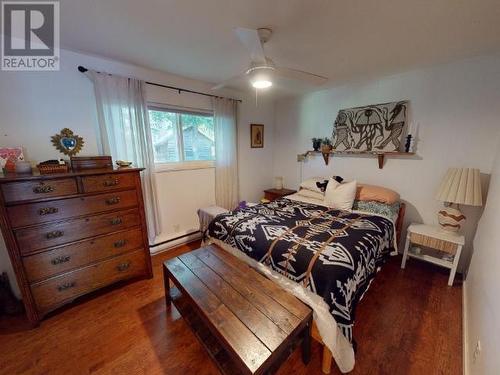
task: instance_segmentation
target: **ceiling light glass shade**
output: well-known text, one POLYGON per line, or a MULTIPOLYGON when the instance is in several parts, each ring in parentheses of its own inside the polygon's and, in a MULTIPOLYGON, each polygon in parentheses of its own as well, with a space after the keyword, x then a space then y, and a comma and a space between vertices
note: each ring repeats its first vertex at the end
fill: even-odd
POLYGON ((250 82, 254 88, 258 89, 262 89, 267 88, 272 86, 272 72, 273 68, 264 66, 265 67, 261 67, 251 68, 247 74, 248 74, 250 82))
POLYGON ((272 82, 268 80, 254 80, 256 81, 252 81, 252 86, 255 88, 260 89, 267 88, 272 86, 272 82))

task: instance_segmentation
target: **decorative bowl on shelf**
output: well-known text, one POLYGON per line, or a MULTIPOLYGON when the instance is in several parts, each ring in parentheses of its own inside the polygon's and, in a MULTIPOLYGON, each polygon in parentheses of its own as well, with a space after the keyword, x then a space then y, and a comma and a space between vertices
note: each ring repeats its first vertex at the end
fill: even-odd
POLYGON ((117 160, 116 163, 119 167, 130 167, 132 164, 132 162, 130 161, 117 160))

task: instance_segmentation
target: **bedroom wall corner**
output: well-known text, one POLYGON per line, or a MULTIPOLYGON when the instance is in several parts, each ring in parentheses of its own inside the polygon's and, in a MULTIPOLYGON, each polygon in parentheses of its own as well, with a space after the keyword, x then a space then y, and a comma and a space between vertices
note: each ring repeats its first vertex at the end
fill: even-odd
MULTIPOLYGON (((427 67, 381 78, 347 84, 312 93, 296 98, 280 100, 276 104, 275 146, 274 168, 275 174, 284 175, 291 188, 297 188, 301 179, 316 176, 340 175, 345 178, 388 187, 398 191, 407 205, 404 228, 411 222, 437 223, 436 213, 442 204, 433 197, 448 167, 472 167, 481 169, 484 184, 483 189, 485 194, 494 156, 500 109, 497 104, 500 100, 500 55, 473 58, 451 63, 427 67), (331 137, 334 120, 339 109, 363 105, 402 100, 410 100, 411 120, 418 124, 417 156, 409 158, 387 158, 383 169, 378 168, 376 159, 369 157, 332 156, 327 167, 321 156, 314 156, 302 163, 297 162, 297 155, 311 149, 311 137, 331 137)), ((466 243, 459 267, 460 272, 467 270, 477 223, 482 213, 482 208, 462 206, 463 210, 468 219, 465 227, 466 243)))
MULTIPOLYGON (((0 146, 23 146, 26 158, 34 163, 62 156, 50 144, 50 136, 59 132, 66 126, 85 139, 86 143, 80 155, 98 155, 97 118, 94 91, 91 81, 77 70, 78 64, 88 68, 204 92, 210 92, 212 84, 101 57, 62 49, 61 54, 61 70, 52 72, 0 72, 0 129, 0 146)), ((272 159, 274 114, 274 103, 271 97, 262 96, 257 107, 253 96, 243 97, 241 93, 225 91, 219 94, 243 98, 238 115, 239 135, 238 139, 240 168, 240 195, 243 200, 255 200, 260 198, 263 188, 272 183, 272 159), (249 124, 256 122, 265 123, 265 147, 261 149, 250 149, 249 124)), ((162 220, 162 235, 156 243, 188 234, 199 229, 196 211, 199 207, 215 204, 215 176, 213 168, 160 172, 157 179, 162 220)), ((200 109, 212 109, 211 100, 207 97, 149 86, 147 90, 147 100, 151 102, 200 109)), ((12 285, 19 296, 16 280, 8 254, 2 239, 0 239, 0 272, 7 271, 12 285)))

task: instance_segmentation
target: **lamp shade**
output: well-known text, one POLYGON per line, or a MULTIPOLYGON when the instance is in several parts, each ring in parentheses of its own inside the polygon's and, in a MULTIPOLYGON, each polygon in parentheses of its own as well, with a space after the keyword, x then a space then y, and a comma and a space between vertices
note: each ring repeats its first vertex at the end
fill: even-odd
POLYGON ((443 180, 437 193, 436 198, 440 201, 467 205, 478 206, 482 206, 482 198, 480 176, 480 170, 473 168, 449 168, 443 180))

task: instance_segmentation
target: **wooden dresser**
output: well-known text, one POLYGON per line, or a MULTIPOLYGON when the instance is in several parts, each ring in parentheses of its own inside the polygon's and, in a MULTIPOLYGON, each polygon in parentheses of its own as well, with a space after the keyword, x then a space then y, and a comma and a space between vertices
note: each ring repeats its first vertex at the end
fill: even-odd
POLYGON ((0 222, 2 231, 21 291, 29 320, 36 325, 44 315, 60 306, 71 302, 77 297, 115 282, 131 278, 152 277, 152 272, 140 178, 141 169, 135 168, 117 169, 96 169, 53 175, 28 175, 14 174, 0 175, 0 222))

